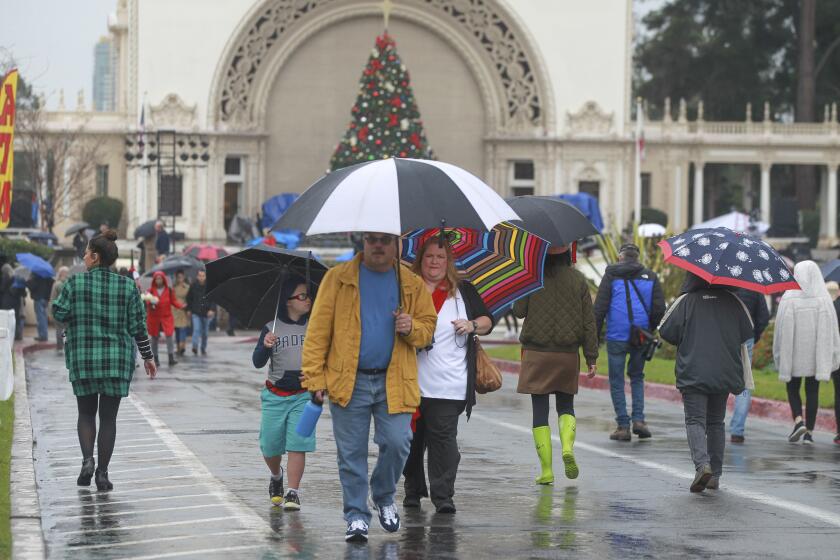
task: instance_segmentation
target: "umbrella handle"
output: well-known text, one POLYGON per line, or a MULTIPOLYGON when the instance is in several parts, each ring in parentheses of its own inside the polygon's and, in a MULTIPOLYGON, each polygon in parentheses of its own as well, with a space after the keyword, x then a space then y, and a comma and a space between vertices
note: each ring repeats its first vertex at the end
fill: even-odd
POLYGON ((278 317, 282 294, 283 286, 285 283, 288 272, 288 265, 284 264, 281 270, 280 275, 281 280, 278 292, 277 304, 276 306, 274 320, 272 324, 272 334, 276 334, 277 319, 278 317))

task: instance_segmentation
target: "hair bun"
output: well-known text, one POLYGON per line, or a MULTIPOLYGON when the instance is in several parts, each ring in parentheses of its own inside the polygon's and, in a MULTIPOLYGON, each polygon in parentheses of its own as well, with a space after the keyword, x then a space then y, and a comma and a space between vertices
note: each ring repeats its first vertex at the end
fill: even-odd
POLYGON ((114 242, 116 241, 118 236, 116 231, 112 229, 108 229, 102 234, 104 238, 105 238, 110 241, 114 242))

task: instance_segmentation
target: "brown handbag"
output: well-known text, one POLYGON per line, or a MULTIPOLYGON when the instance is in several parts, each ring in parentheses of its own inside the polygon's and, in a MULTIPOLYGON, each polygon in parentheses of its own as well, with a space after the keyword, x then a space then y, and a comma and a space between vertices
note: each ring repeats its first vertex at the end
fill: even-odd
POLYGON ((485 352, 477 338, 475 338, 476 352, 476 376, 475 389, 477 393, 484 394, 495 391, 501 388, 502 384, 502 376, 500 371, 486 352, 485 352))

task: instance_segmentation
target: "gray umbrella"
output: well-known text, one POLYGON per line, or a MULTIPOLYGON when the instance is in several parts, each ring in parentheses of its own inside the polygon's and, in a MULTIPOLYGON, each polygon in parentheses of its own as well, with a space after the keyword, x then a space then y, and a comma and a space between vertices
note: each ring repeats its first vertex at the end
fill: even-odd
POLYGON ((137 227, 134 232, 134 238, 137 239, 152 237, 155 233, 155 225, 158 220, 150 220, 142 224, 137 227))
POLYGON ((91 227, 88 223, 83 221, 72 225, 65 231, 65 237, 68 237, 76 233, 84 230, 91 227))
POLYGON ((253 239, 261 236, 259 230, 254 222, 250 219, 240 215, 236 215, 231 221, 228 231, 228 236, 234 241, 238 243, 244 244, 253 239))

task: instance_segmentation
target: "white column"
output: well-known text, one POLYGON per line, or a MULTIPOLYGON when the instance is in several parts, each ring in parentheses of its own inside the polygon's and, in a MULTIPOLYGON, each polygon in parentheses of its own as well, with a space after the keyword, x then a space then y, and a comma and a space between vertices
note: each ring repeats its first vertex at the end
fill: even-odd
POLYGON ((761 220, 767 224, 771 224, 771 200, 770 177, 771 164, 761 164, 761 171, 760 194, 761 201, 760 203, 761 209, 761 220))
POLYGON ((826 234, 828 238, 834 240, 837 236, 837 167, 834 163, 827 166, 828 170, 828 188, 827 203, 828 211, 827 215, 828 219, 827 222, 826 234))
POLYGON ((673 205, 673 216, 671 221, 671 225, 674 231, 678 232, 682 230, 682 215, 683 211, 682 192, 682 164, 677 164, 674 168, 674 179, 673 190, 674 194, 673 205))
POLYGON ((703 205, 704 197, 703 176, 704 162, 695 162, 694 183, 694 191, 693 196, 694 200, 693 215, 693 224, 698 224, 703 222, 703 205))

